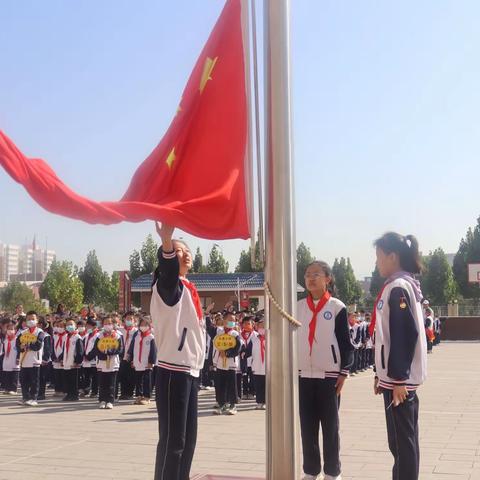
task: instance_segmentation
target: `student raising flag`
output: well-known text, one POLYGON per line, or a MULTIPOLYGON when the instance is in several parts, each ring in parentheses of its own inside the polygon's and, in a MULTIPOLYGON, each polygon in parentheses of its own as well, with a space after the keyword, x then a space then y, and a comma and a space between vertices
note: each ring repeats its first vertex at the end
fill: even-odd
MULTIPOLYGON (((14 180, 23 185, 33 199, 50 212, 95 224, 111 224, 127 221, 159 220, 176 226, 189 233, 204 238, 221 239, 250 237, 246 178, 250 169, 248 163, 248 121, 246 67, 244 43, 245 33, 241 20, 243 11, 240 0, 228 0, 224 9, 193 69, 172 122, 163 139, 136 171, 126 192, 119 202, 97 202, 79 195, 62 182, 49 165, 41 159, 26 157, 0 129, 0 164, 14 180)), ((112 149, 111 158, 97 159, 114 165, 115 150, 112 149)))

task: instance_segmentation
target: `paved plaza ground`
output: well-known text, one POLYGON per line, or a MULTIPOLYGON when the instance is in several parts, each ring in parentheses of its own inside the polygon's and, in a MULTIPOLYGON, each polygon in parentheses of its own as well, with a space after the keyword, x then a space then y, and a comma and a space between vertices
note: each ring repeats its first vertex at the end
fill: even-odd
MULTIPOLYGON (((48 399, 35 409, 18 406, 15 399, 2 395, 0 399, 0 480, 69 480, 152 479, 157 432, 157 420, 154 406, 137 406, 121 403, 112 410, 99 410, 95 402, 87 400, 69 404, 48 399)), ((429 379, 420 392, 421 480, 480 480, 480 343, 455 342, 441 344, 429 358, 429 379)), ((252 402, 243 402, 236 417, 211 416, 214 400, 212 392, 202 392, 200 402, 199 436, 193 470, 197 474, 210 473, 265 478, 265 437, 264 426, 265 412, 255 410, 252 402)), ((341 416, 343 480, 389 479, 392 460, 387 448, 382 399, 372 395, 372 371, 348 379, 342 398, 341 416)))

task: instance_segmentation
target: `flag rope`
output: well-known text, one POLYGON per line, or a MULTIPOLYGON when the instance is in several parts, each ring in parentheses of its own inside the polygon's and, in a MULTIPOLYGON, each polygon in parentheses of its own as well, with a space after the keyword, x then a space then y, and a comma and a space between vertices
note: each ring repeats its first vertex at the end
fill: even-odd
POLYGON ((283 308, 277 301, 273 295, 267 282, 265 282, 264 285, 265 292, 268 297, 272 303, 276 308, 283 318, 284 318, 297 327, 301 326, 302 324, 291 315, 284 310, 283 308))

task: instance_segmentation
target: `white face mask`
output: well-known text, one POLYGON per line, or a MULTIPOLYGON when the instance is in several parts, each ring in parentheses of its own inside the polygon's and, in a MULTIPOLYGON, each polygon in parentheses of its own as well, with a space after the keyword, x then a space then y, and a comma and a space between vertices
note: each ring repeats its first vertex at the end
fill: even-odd
POLYGON ((15 336, 15 330, 7 330, 7 335, 11 337, 14 336, 15 336))
POLYGON ((79 333, 81 333, 85 332, 85 327, 81 326, 80 325, 77 329, 79 333))
POLYGON ((37 325, 37 321, 32 319, 30 321, 29 319, 26 323, 29 328, 32 328, 36 326, 37 325))
POLYGON ((140 326, 139 328, 141 332, 145 332, 149 330, 149 327, 147 326, 140 326))
POLYGON ((112 332, 113 330, 113 325, 104 325, 103 327, 104 331, 108 332, 112 332))
POLYGON ((57 333, 61 333, 60 334, 65 332, 65 328, 61 327, 57 327, 57 333))
POLYGON ((258 334, 263 336, 264 334, 265 336, 265 329, 263 328, 258 328, 258 334))

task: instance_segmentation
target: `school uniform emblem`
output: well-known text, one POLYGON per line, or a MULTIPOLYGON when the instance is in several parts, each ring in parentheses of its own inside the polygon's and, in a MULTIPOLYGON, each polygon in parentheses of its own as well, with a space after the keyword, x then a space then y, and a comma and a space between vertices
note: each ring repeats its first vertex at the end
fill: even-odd
POLYGON ((400 305, 399 305, 401 309, 406 309, 407 307, 406 299, 405 297, 401 297, 400 300, 400 305))
POLYGON ((384 301, 382 300, 381 299, 378 303, 377 308, 378 310, 382 310, 382 309, 384 305, 384 301))
POLYGON ((329 311, 328 311, 324 313, 324 318, 327 320, 331 320, 333 318, 333 314, 329 311))

